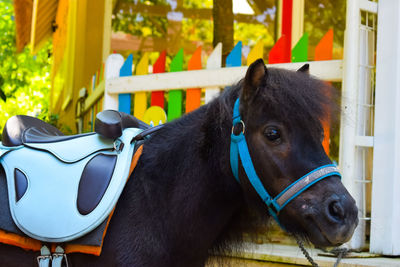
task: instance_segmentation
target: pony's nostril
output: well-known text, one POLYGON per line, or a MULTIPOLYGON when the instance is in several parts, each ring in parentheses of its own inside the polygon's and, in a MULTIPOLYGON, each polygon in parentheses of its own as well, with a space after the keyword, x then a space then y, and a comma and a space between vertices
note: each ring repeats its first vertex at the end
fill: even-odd
POLYGON ((340 221, 344 219, 345 215, 344 209, 342 205, 338 201, 334 201, 330 203, 328 209, 329 213, 329 217, 330 216, 336 219, 336 220, 340 220, 340 221))

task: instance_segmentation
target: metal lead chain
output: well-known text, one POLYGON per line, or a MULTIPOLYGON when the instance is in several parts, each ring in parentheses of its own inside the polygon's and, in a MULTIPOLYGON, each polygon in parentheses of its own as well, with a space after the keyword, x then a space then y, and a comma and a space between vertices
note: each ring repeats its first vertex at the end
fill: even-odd
POLYGON ((345 248, 337 248, 330 251, 330 253, 333 253, 337 258, 337 259, 334 265, 333 266, 333 267, 337 267, 338 266, 341 259, 348 254, 349 250, 345 248))
MULTIPOLYGON (((302 242, 299 238, 295 237, 297 243, 303 254, 313 267, 319 267, 319 266, 313 259, 305 248, 304 245, 303 240, 302 242)), ((333 249, 330 251, 329 252, 333 254, 337 257, 336 261, 333 266, 333 267, 337 267, 339 264, 342 258, 349 252, 348 249, 344 248, 335 248, 337 249, 333 249)))
POLYGON ((298 238, 296 236, 296 241, 303 254, 313 267, 319 267, 319 266, 312 258, 306 249, 305 249, 303 241, 302 241, 298 238))

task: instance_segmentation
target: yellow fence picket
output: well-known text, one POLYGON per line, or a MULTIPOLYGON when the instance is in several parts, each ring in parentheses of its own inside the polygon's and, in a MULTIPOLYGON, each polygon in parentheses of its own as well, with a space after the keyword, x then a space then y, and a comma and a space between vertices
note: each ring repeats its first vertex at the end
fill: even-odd
POLYGON ((247 63, 246 65, 248 66, 256 60, 260 58, 263 58, 264 47, 262 46, 264 45, 262 41, 261 40, 256 43, 256 44, 249 53, 247 59, 247 63))
MULTIPOLYGON (((147 108, 147 101, 146 92, 137 92, 136 94, 135 92, 134 103, 134 116, 139 119, 142 120, 144 116, 145 112, 147 108)), ((145 53, 139 62, 136 67, 136 75, 144 75, 148 74, 149 59, 148 54, 149 53, 145 53)))

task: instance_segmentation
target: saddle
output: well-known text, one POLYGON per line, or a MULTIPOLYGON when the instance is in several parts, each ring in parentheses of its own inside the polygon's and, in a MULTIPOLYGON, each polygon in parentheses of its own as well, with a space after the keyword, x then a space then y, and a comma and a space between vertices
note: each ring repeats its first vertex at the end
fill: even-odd
POLYGON ((115 111, 103 111, 97 115, 96 124, 96 132, 70 136, 65 136, 56 128, 36 118, 18 115, 9 119, 5 125, 0 146, 0 163, 4 169, 6 177, 10 213, 15 224, 21 231, 30 237, 44 242, 61 243, 77 239, 87 234, 106 221, 115 206, 129 176, 132 171, 131 164, 137 140, 133 138, 149 126, 132 117, 115 111))

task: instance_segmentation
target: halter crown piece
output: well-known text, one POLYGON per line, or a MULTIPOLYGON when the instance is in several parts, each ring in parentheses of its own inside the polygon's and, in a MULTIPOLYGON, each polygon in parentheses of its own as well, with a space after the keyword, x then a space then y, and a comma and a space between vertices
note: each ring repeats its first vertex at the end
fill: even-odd
POLYGON ((271 216, 277 221, 280 226, 284 229, 278 218, 279 212, 292 200, 308 188, 317 182, 323 179, 333 175, 341 176, 335 164, 324 165, 317 168, 306 174, 287 187, 274 198, 273 199, 264 187, 254 168, 249 152, 244 133, 245 133, 245 123, 242 121, 239 110, 240 102, 238 97, 234 105, 233 114, 233 124, 231 137, 230 154, 230 161, 233 174, 237 181, 240 183, 238 174, 239 158, 249 180, 253 187, 266 205, 271 216), (242 124, 242 131, 238 134, 234 134, 234 129, 237 124, 242 124))

